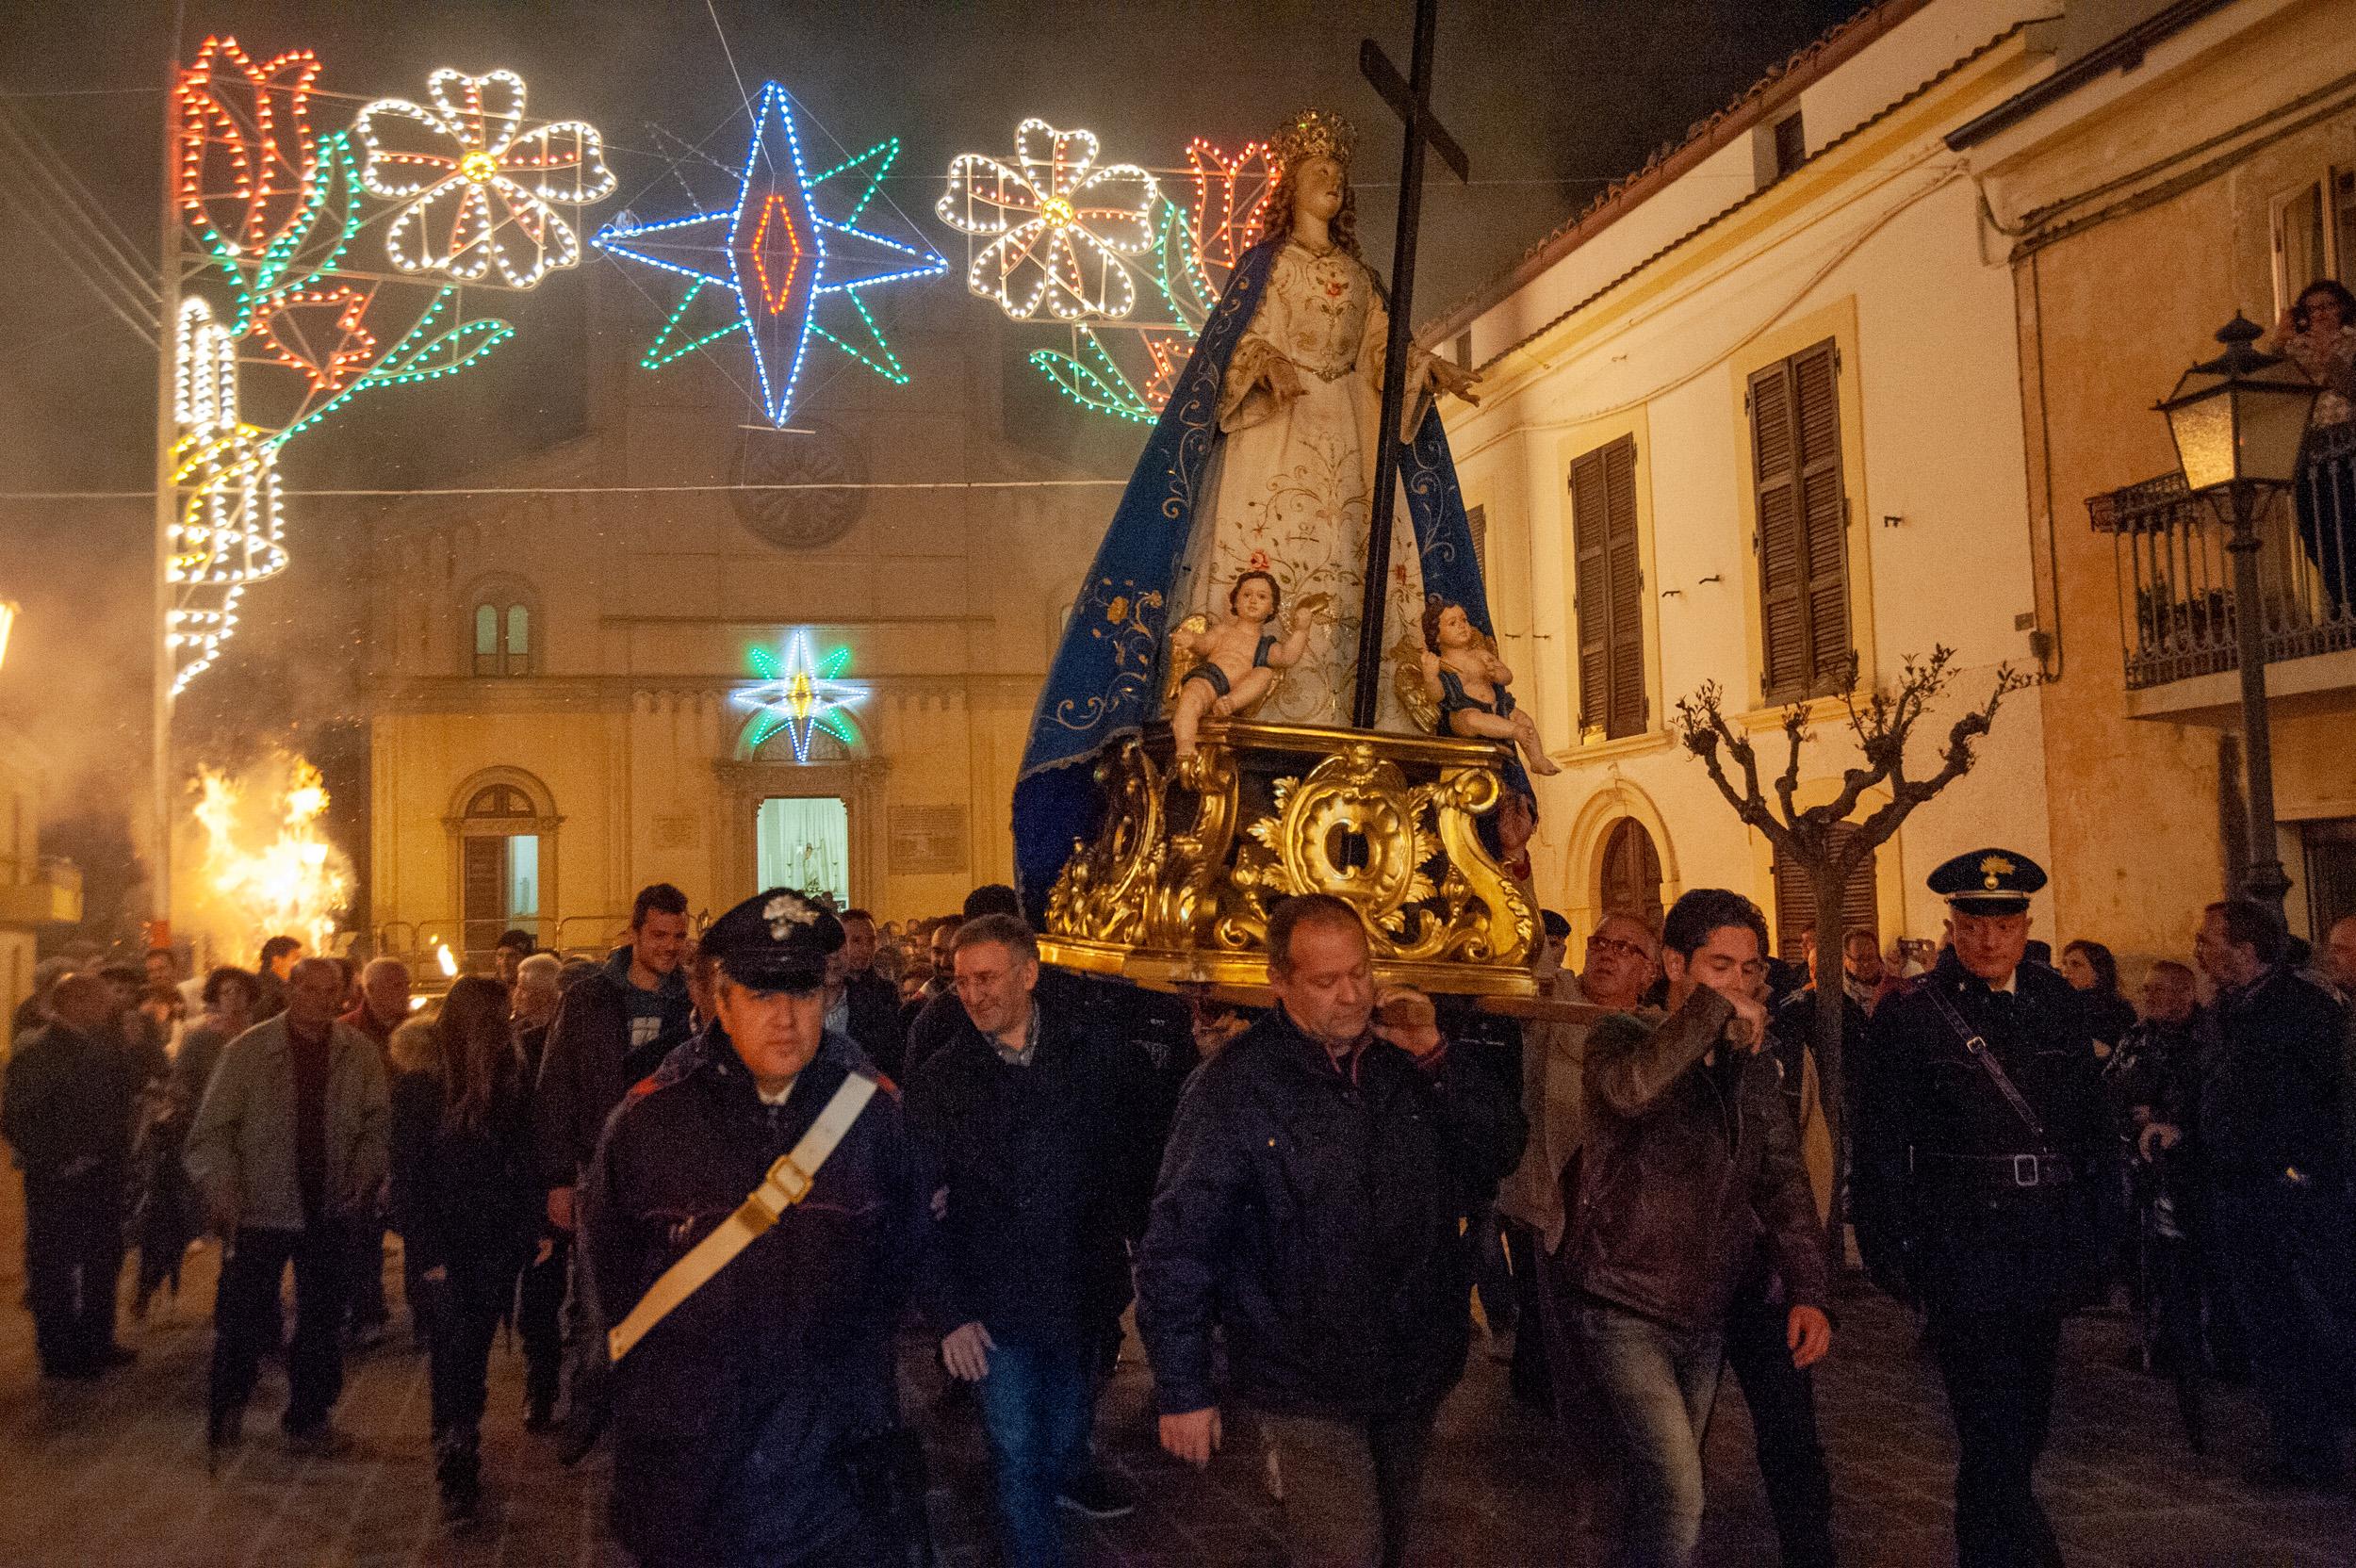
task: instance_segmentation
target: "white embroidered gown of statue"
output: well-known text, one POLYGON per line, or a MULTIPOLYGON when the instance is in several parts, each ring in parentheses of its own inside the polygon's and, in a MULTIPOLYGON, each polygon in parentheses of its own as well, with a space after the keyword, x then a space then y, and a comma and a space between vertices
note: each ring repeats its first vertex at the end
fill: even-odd
MULTIPOLYGON (((1222 441, 1205 478, 1212 507, 1199 514, 1176 585, 1177 614, 1226 615, 1229 591, 1239 573, 1270 571, 1283 590, 1279 620, 1289 629, 1306 596, 1326 593, 1338 618, 1315 626, 1305 658, 1282 675, 1273 693, 1251 715, 1261 722, 1349 726, 1361 609, 1387 319, 1366 267, 1338 249, 1317 253, 1294 241, 1276 256, 1260 303, 1227 368, 1219 409, 1222 441), (1271 355, 1290 359, 1304 388, 1301 397, 1282 403, 1254 382, 1271 355)), ((1403 485, 1395 513, 1377 728, 1417 731, 1394 694, 1392 677, 1401 638, 1418 641, 1423 581, 1403 485)))

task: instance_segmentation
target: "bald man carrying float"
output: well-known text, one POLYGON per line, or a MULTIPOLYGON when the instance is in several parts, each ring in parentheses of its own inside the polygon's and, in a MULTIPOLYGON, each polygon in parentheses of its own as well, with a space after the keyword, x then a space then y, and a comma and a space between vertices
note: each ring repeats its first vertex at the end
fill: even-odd
POLYGON ((1223 1329, 1234 1399, 1252 1407, 1283 1488, 1286 1544, 1298 1563, 1374 1565, 1400 1560, 1436 1409, 1464 1371, 1475 1242, 1466 1230, 1520 1154, 1527 1128, 1508 1087, 1448 1047, 1422 996, 1377 989, 1365 926, 1352 906, 1325 894, 1288 899, 1268 921, 1269 982, 1279 1005, 1195 1072, 1178 1109, 1137 1264, 1138 1324, 1154 1374, 1163 1446, 1201 1468, 1223 1435, 1213 1370, 1212 1330, 1223 1329))

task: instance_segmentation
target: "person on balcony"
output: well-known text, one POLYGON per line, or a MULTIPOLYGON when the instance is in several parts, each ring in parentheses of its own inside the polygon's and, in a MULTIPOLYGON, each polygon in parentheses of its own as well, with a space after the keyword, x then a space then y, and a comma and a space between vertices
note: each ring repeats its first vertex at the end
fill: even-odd
POLYGON ((2323 279, 2310 284, 2257 346, 2293 360, 2322 390, 2315 404, 2301 478, 2293 488, 2302 543, 2320 578, 2325 596, 2322 612, 2334 620, 2348 616, 2350 558, 2356 554, 2356 449, 2341 448, 2337 461, 2318 460, 2327 437, 2347 437, 2345 427, 2356 423, 2356 295, 2337 281, 2323 279))

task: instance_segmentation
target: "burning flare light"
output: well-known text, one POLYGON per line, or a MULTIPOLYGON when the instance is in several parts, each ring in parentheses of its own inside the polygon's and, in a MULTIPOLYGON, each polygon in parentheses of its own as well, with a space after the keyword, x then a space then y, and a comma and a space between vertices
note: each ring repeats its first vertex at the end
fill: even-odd
POLYGON ((329 799, 318 769, 300 758, 290 760, 289 780, 271 807, 247 805, 250 786, 210 769, 200 770, 194 818, 203 839, 203 882, 212 900, 236 914, 247 939, 239 948, 280 935, 297 936, 311 953, 325 951, 335 929, 335 914, 350 898, 352 880, 347 860, 322 835, 320 822, 329 799), (274 826, 274 835, 265 842, 254 842, 274 826))

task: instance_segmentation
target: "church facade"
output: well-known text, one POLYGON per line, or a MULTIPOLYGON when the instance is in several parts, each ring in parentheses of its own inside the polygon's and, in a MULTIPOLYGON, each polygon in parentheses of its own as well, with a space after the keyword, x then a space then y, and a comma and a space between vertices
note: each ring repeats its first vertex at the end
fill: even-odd
POLYGON ((943 288, 908 303, 896 323, 906 385, 860 373, 814 377, 787 431, 768 428, 716 350, 647 372, 634 351, 659 321, 609 270, 593 267, 589 430, 576 440, 466 480, 471 493, 404 499, 377 525, 371 582, 371 927, 380 951, 481 955, 510 926, 559 950, 599 951, 625 926, 635 890, 657 880, 679 885, 700 916, 777 883, 830 893, 890 920, 954 910, 971 886, 1010 874, 1006 806, 1037 689, 1076 578, 1117 493, 1059 456, 1005 438, 1014 351, 957 292, 943 288))

